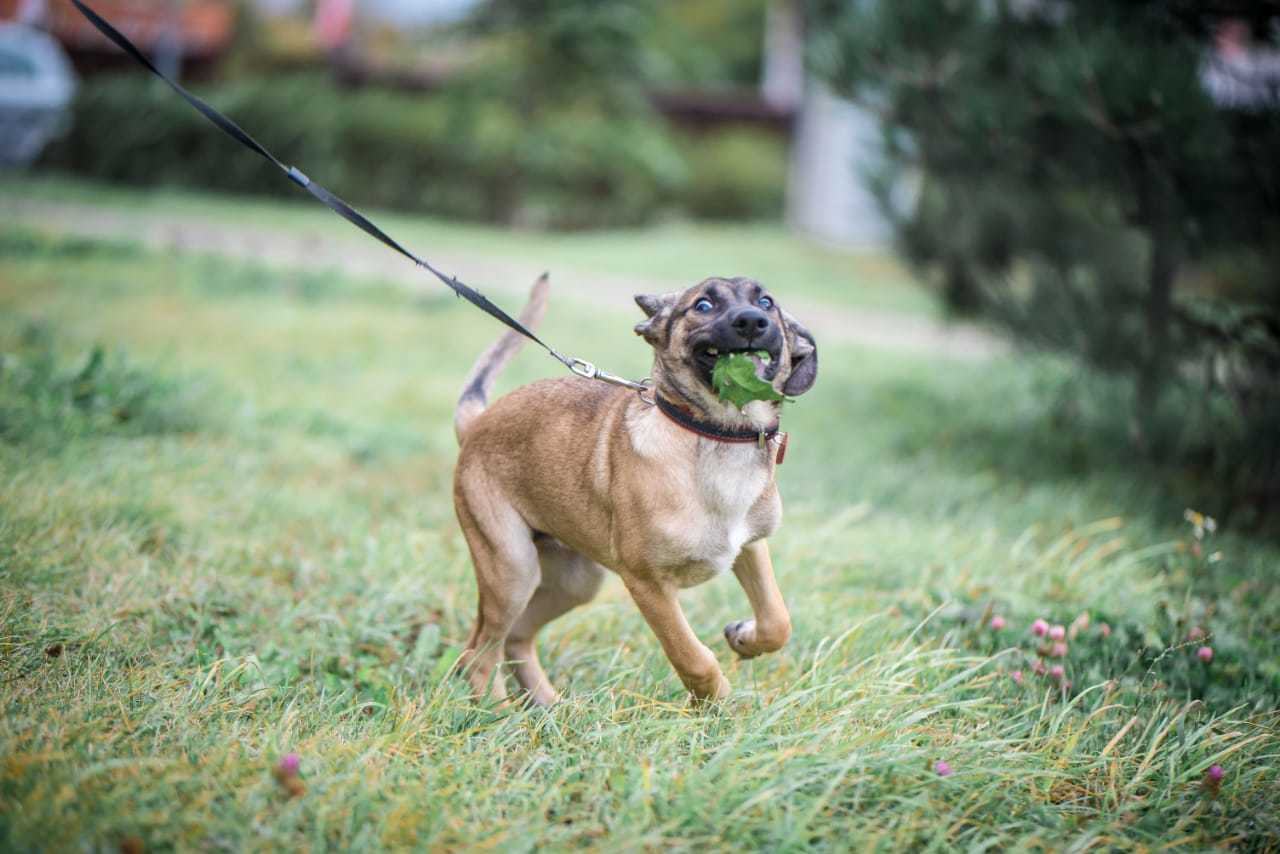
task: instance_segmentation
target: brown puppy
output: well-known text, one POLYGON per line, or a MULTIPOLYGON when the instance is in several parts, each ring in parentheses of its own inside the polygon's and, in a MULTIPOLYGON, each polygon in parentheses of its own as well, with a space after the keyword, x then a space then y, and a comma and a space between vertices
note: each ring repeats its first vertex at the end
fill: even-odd
MULTIPOLYGON (((779 649, 791 634, 790 618, 775 580, 765 538, 778 526, 782 512, 773 472, 785 435, 776 433, 780 404, 755 400, 742 410, 719 400, 710 383, 718 353, 768 351, 768 363, 757 358, 757 374, 791 397, 807 391, 816 379, 817 353, 812 335, 776 305, 760 284, 748 278, 710 278, 684 292, 635 297, 648 318, 634 329, 654 347, 653 384, 660 407, 625 389, 576 377, 541 381, 519 388, 484 409, 495 376, 525 340, 509 331, 475 365, 456 408, 455 427, 461 446, 454 482, 455 508, 473 559, 479 591, 478 618, 462 660, 476 694, 506 695, 499 664, 508 660, 529 700, 542 705, 557 698, 538 660, 533 638, 545 624, 595 596, 607 567, 619 575, 684 683, 697 699, 718 699, 731 690, 712 652, 699 641, 680 610, 676 592, 732 569, 747 593, 755 618, 727 625, 724 633, 731 648, 744 658, 779 649)), ((534 326, 544 313, 548 286, 545 276, 536 283, 521 320, 534 326)))

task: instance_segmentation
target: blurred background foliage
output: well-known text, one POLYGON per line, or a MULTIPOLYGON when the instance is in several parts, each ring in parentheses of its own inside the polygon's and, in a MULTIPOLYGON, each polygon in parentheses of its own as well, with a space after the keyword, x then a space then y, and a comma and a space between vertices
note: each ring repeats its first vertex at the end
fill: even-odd
MULTIPOLYGON (((233 56, 220 64, 217 79, 194 88, 279 154, 361 204, 509 225, 575 228, 635 225, 674 215, 737 220, 781 217, 786 171, 785 135, 748 125, 718 124, 712 129, 680 127, 656 112, 650 95, 659 87, 688 85, 734 87, 754 85, 761 64, 765 3, 712 0, 674 4, 549 0, 529 3, 492 0, 455 25, 413 36, 417 46, 366 38, 360 50, 402 59, 407 55, 440 60, 409 90, 395 77, 348 86, 351 55, 307 56, 263 32, 250 7, 243 8, 233 56)), ((257 163, 232 156, 227 141, 209 133, 206 122, 155 80, 130 71, 86 78, 77 98, 72 132, 46 153, 43 165, 95 178, 141 185, 173 185, 283 195, 293 188, 265 178, 257 163)))
POLYGON ((1280 503, 1280 156, 1280 76, 1272 72, 1250 97, 1215 97, 1208 79, 1233 51, 1245 58, 1225 70, 1242 76, 1273 64, 1280 6, 1273 3, 1172 2, 917 0, 847 3, 810 3, 812 66, 836 88, 873 110, 881 122, 885 167, 875 179, 884 211, 893 223, 899 248, 923 276, 935 282, 951 312, 988 318, 1029 345, 1070 353, 1090 369, 1127 376, 1133 385, 1127 409, 1132 443, 1143 454, 1198 470, 1227 503, 1264 515, 1280 503), (904 205, 902 189, 908 183, 916 188, 904 205))

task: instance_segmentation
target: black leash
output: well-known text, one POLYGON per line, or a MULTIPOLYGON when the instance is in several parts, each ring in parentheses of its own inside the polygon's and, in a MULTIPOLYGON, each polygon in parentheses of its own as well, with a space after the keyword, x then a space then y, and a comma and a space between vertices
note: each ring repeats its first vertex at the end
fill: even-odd
POLYGON ((81 0, 70 0, 79 12, 105 36, 164 82, 213 124, 229 136, 271 163, 292 181, 346 220, 432 274, 456 294, 518 333, 541 346, 552 356, 578 375, 642 391, 649 387, 603 371, 585 360, 565 356, 541 340, 537 335, 479 292, 450 275, 445 274, 389 236, 369 219, 295 167, 287 166, 234 122, 163 73, 125 36, 81 0))

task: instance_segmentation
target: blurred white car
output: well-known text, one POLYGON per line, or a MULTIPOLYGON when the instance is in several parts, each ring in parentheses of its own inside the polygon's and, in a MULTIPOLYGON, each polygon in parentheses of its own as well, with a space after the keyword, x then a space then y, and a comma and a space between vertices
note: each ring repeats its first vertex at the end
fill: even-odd
POLYGON ((20 166, 32 162, 48 142, 62 130, 69 118, 69 106, 77 85, 75 74, 63 50, 56 40, 41 30, 15 23, 0 23, 0 166, 20 166))

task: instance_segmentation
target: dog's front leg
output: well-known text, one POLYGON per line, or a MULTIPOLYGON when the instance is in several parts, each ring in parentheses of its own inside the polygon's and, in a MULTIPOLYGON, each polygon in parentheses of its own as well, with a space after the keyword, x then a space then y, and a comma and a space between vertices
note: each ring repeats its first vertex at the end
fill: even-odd
POLYGON ((733 565, 733 570, 746 594, 754 614, 754 619, 735 622, 725 626, 724 634, 732 649, 744 658, 751 658, 763 653, 776 651, 785 645, 791 634, 791 621, 784 601, 775 579, 772 564, 766 541, 758 540, 745 546, 733 565))
POLYGON ((715 655, 699 640, 687 621, 676 597, 676 588, 669 584, 624 575, 624 583, 645 619, 659 640, 667 656, 683 683, 696 698, 702 700, 715 700, 727 697, 731 687, 721 671, 715 655))

